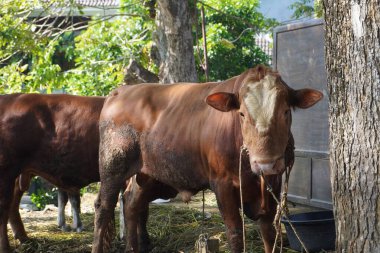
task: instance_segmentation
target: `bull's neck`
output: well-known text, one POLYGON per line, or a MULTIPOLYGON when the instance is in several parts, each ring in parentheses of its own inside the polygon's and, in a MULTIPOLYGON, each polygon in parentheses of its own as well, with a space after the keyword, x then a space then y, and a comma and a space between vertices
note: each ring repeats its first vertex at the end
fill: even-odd
MULTIPOLYGON (((240 149, 243 144, 241 129, 240 117, 238 111, 225 112, 223 117, 225 117, 223 121, 229 124, 224 126, 227 132, 228 132, 233 136, 234 150, 236 150, 236 155, 240 155, 240 149)), ((242 85, 244 79, 246 75, 243 73, 242 75, 236 76, 224 81, 211 84, 213 85, 212 90, 207 93, 211 94, 215 92, 226 92, 233 93, 239 97, 239 92, 242 85)), ((214 115, 216 114, 211 113, 217 122, 221 120, 219 115, 214 115)), ((212 111, 216 110, 210 107, 209 107, 209 108, 212 111)))

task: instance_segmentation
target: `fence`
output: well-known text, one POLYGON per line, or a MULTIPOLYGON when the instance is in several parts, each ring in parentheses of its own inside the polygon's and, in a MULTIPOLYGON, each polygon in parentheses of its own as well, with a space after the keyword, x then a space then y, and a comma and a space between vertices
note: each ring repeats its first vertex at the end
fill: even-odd
POLYGON ((272 56, 273 46, 272 40, 271 42, 268 38, 262 37, 258 37, 256 38, 255 39, 255 43, 265 54, 269 56, 269 59, 268 64, 271 65, 272 63, 272 56))

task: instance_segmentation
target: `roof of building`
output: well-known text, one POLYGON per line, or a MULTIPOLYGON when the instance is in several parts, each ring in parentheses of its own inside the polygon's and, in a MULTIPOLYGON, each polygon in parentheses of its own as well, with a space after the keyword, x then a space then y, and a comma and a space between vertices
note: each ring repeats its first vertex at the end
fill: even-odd
POLYGON ((76 3, 83 6, 94 7, 102 7, 106 6, 108 7, 115 6, 119 6, 119 0, 76 0, 76 3))

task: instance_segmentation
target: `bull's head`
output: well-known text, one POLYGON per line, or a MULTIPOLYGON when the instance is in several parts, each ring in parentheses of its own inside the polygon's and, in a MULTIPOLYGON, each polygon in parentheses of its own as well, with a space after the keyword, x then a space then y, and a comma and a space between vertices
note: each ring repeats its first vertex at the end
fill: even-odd
POLYGON ((232 111, 237 114, 239 114, 243 144, 249 153, 251 168, 254 173, 260 174, 261 172, 266 175, 282 173, 285 169, 284 156, 285 150, 290 136, 291 118, 291 108, 296 107, 305 109, 311 107, 323 97, 322 93, 316 90, 310 89, 304 89, 296 90, 292 89, 284 83, 278 73, 270 70, 262 65, 248 71, 239 91, 238 94, 223 92, 219 92, 209 95, 206 100, 209 105, 221 111, 226 112, 232 111))

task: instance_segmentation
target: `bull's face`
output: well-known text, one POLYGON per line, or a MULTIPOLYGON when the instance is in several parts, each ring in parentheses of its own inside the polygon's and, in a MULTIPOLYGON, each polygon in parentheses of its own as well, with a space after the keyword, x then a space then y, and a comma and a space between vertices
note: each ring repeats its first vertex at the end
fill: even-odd
POLYGON ((241 132, 244 146, 248 151, 252 171, 258 174, 262 173, 266 175, 277 174, 281 174, 285 169, 284 154, 290 136, 291 118, 291 107, 307 108, 313 105, 320 100, 323 96, 321 92, 310 89, 293 90, 286 85, 281 79, 279 75, 264 67, 258 67, 249 72, 242 85, 238 94, 222 92, 215 93, 208 96, 206 102, 213 107, 224 112, 232 111, 240 118, 241 132))

